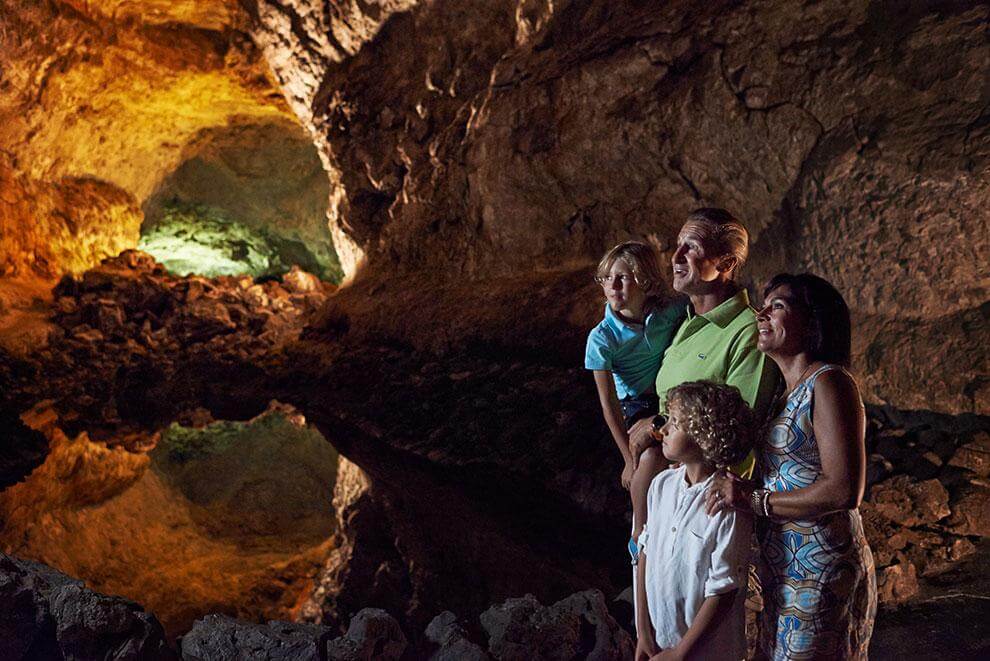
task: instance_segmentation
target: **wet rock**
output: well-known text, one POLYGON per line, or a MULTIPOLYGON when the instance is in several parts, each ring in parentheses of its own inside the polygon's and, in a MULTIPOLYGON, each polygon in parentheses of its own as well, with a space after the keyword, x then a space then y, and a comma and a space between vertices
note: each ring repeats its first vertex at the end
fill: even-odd
POLYGON ((484 612, 479 619, 489 636, 489 649, 493 657, 502 660, 527 659, 570 659, 574 658, 623 659, 631 655, 633 648, 631 639, 607 612, 602 594, 593 590, 573 595, 549 607, 542 606, 532 595, 511 599, 484 612))
POLYGON ((323 659, 321 651, 332 634, 330 629, 316 625, 272 621, 266 624, 256 624, 219 614, 211 614, 195 622, 192 629, 181 640, 181 659, 191 661, 211 661, 215 659, 235 659, 248 658, 269 661, 294 661, 300 659, 323 659))
POLYGON ((39 658, 145 660, 172 659, 176 656, 167 646, 163 629, 157 619, 136 604, 123 598, 107 596, 86 589, 82 583, 41 564, 19 559, 0 553, 0 647, 0 659, 39 658))
POLYGON ((456 615, 449 611, 444 611, 435 617, 427 627, 425 633, 426 639, 440 647, 429 656, 430 661, 487 661, 491 658, 482 648, 468 639, 467 632, 458 624, 456 615))
POLYGON ((407 641, 397 621, 384 610, 373 608, 365 608, 358 612, 351 621, 346 634, 329 642, 326 649, 328 661, 370 661, 372 660, 395 661, 401 657, 407 646, 407 641))
POLYGON ((877 512, 893 521, 906 526, 915 526, 923 524, 933 524, 950 514, 948 492, 936 478, 917 483, 903 474, 873 486, 870 499, 877 512))

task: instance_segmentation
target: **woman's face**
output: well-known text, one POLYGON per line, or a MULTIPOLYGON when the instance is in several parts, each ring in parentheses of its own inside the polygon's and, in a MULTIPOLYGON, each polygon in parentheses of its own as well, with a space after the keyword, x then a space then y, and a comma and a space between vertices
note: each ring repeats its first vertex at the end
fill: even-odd
POLYGON ((671 259, 673 273, 672 286, 675 291, 689 295, 703 293, 706 284, 718 279, 721 272, 717 266, 724 261, 726 256, 719 253, 713 246, 706 227, 697 223, 688 222, 682 228, 678 236, 676 249, 671 259))
POLYGON ((757 343, 759 350, 769 355, 779 355, 786 356, 799 354, 804 351, 809 330, 809 321, 807 313, 797 302, 789 285, 782 285, 770 291, 765 300, 763 308, 757 313, 758 335, 757 343))

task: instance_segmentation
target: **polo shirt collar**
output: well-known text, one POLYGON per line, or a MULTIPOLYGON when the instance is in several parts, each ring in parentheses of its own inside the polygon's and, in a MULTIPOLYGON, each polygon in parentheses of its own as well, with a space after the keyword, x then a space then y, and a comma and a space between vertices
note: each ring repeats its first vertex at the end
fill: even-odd
POLYGON ((715 324, 721 328, 727 327, 738 314, 749 307, 749 300, 747 290, 742 287, 734 296, 722 303, 712 310, 702 315, 695 315, 690 304, 687 307, 687 321, 699 316, 715 324))
POLYGON ((630 325, 623 321, 617 316, 608 303, 605 303, 605 313, 604 317, 607 325, 611 328, 618 338, 625 340, 641 334, 646 325, 645 323, 649 316, 645 319, 643 325, 630 325))

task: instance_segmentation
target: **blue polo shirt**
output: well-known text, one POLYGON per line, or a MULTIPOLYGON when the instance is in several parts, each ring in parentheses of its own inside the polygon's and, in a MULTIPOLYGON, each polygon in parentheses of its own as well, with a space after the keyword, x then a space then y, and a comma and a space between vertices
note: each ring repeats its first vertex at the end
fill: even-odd
POLYGON ((655 382, 663 354, 670 344, 685 315, 684 305, 672 305, 653 311, 646 316, 643 325, 622 322, 606 302, 604 318, 589 334, 586 347, 585 367, 590 370, 606 370, 612 372, 618 398, 623 399, 655 391, 655 382))

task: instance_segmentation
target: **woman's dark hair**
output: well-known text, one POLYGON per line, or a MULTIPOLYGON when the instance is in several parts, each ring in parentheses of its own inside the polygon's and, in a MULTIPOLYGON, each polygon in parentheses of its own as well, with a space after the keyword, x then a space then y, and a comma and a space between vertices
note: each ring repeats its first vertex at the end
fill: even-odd
POLYGON ((794 302, 808 314, 809 332, 805 347, 812 359, 843 366, 849 368, 851 364, 851 326, 849 309, 842 296, 829 282, 818 276, 808 273, 794 275, 783 273, 773 277, 764 288, 764 300, 774 289, 785 285, 790 288, 794 298, 794 302))

